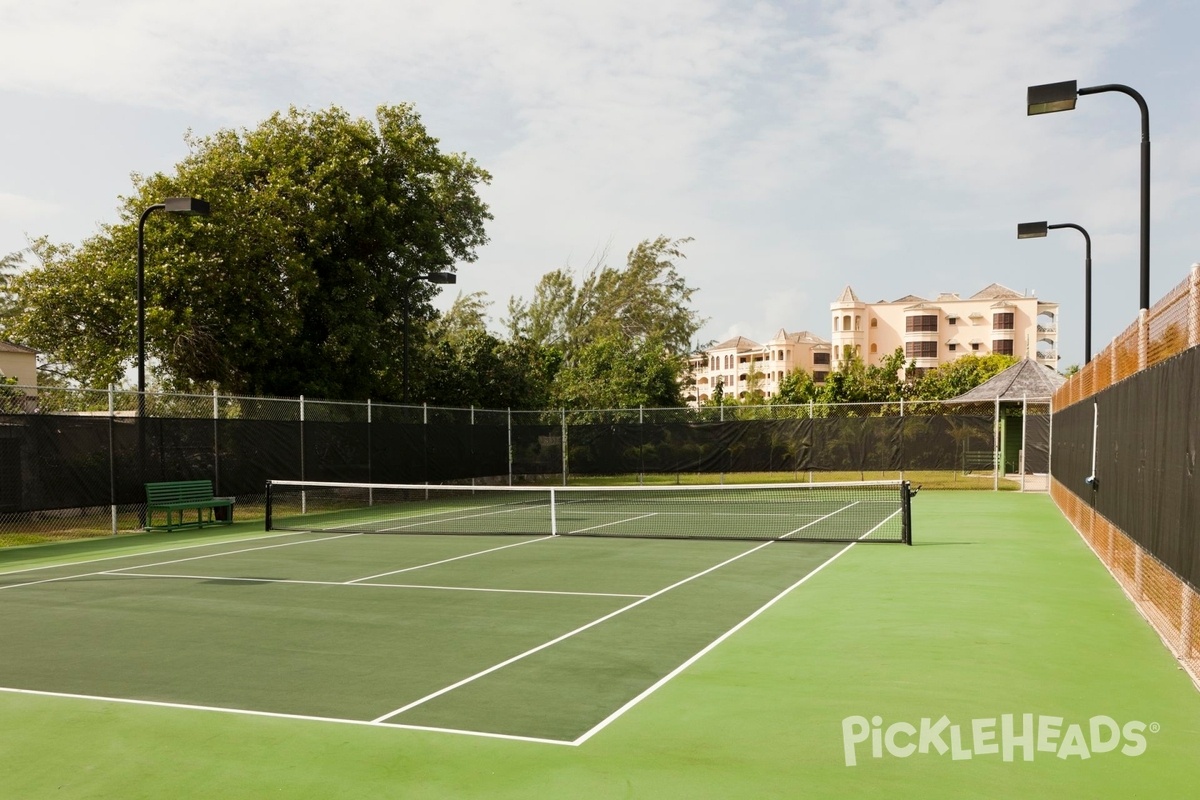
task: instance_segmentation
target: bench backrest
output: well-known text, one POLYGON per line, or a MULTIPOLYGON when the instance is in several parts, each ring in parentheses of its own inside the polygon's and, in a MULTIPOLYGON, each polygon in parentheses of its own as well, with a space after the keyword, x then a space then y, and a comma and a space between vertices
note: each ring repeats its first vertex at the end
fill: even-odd
POLYGON ((199 480, 195 481, 187 481, 148 483, 145 485, 148 504, 165 503, 181 503, 197 501, 206 501, 214 499, 212 482, 208 480, 199 480))

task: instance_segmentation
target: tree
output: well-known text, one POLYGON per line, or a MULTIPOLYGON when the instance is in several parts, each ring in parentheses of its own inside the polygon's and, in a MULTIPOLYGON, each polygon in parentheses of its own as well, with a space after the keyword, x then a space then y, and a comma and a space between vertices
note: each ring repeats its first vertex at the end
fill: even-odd
POLYGON ((688 353, 693 335, 703 322, 689 304, 695 292, 677 272, 674 261, 686 257, 680 247, 691 239, 672 240, 661 237, 639 243, 628 255, 626 266, 623 270, 601 265, 590 270, 577 286, 571 272, 561 269, 548 273, 538 282, 532 301, 510 298, 507 325, 511 338, 522 338, 561 349, 569 360, 579 348, 596 339, 617 334, 635 341, 656 337, 669 352, 682 355, 688 353))
POLYGON ((818 394, 818 389, 810 374, 802 369, 797 368, 788 373, 780 382, 779 390, 770 400, 771 405, 798 405, 808 403, 816 398, 818 394))
POLYGON ((552 401, 555 406, 573 409, 597 409, 638 407, 678 407, 683 404, 677 379, 684 365, 682 357, 668 353, 662 341, 653 337, 634 343, 617 334, 607 334, 589 342, 577 351, 575 359, 559 367, 552 384, 552 401))
POLYGON ((689 304, 695 292, 678 272, 674 262, 685 257, 681 247, 691 239, 671 240, 664 236, 643 241, 629 252, 624 270, 599 264, 586 273, 578 283, 569 271, 561 269, 545 274, 536 286, 532 300, 510 298, 506 323, 510 340, 536 351, 551 350, 559 354, 561 365, 551 384, 552 403, 572 408, 613 408, 643 405, 676 406, 681 404, 680 387, 692 338, 703 322, 689 304), (609 378, 600 370, 604 364, 612 371, 609 378))
POLYGON ((428 302, 435 288, 415 277, 475 259, 476 249, 487 241, 483 225, 491 216, 475 189, 491 177, 466 155, 442 153, 410 105, 380 106, 374 121, 352 118, 340 109, 277 113, 253 130, 225 130, 208 137, 187 139, 192 152, 168 175, 134 176, 134 193, 122 201, 122 219, 74 249, 40 240, 33 249, 42 263, 13 281, 21 307, 12 326, 76 380, 99 385, 119 378, 135 354, 133 281, 136 222, 140 211, 168 196, 200 196, 212 203, 213 216, 205 222, 158 215, 146 228, 147 341, 161 385, 173 388, 213 385, 232 393, 389 399, 400 395, 403 303, 411 303, 414 328, 431 318, 428 302))
POLYGON ((487 310, 490 305, 483 292, 459 296, 449 310, 438 318, 430 328, 431 339, 421 354, 425 367, 419 387, 422 397, 430 403, 457 407, 478 406, 490 408, 540 409, 550 407, 550 386, 559 363, 553 350, 534 348, 526 342, 505 342, 487 331, 487 310))
POLYGON ((952 399, 972 389, 1017 363, 1015 357, 999 354, 992 354, 984 356, 965 355, 925 373, 915 384, 914 393, 918 399, 929 400, 952 399))

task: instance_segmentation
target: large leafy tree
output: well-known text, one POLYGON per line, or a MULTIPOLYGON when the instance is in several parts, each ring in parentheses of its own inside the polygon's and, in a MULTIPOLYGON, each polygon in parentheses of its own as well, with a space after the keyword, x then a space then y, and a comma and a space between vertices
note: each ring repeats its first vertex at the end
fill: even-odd
POLYGON ((147 346, 161 386, 215 385, 234 393, 389 399, 400 397, 403 310, 407 301, 418 326, 430 317, 428 302, 434 288, 417 277, 475 259, 476 249, 487 241, 483 225, 491 216, 475 189, 491 177, 466 155, 442 153, 410 105, 380 106, 374 121, 351 117, 340 109, 279 112, 252 130, 225 130, 190 142, 191 154, 171 173, 134 178, 134 193, 122 201, 122 220, 75 248, 37 241, 33 250, 42 263, 13 281, 20 308, 10 324, 24 342, 46 353, 69 377, 94 385, 119 379, 135 355, 134 268, 136 220, 142 210, 168 196, 200 196, 212 203, 213 217, 203 221, 156 216, 146 227, 147 346))
POLYGON ((642 405, 679 406, 682 402, 680 383, 693 337, 703 322, 690 304, 695 291, 677 270, 676 262, 686 257, 681 247, 691 240, 660 237, 639 243, 628 255, 623 270, 600 263, 578 279, 568 270, 559 269, 544 275, 530 300, 511 298, 507 323, 510 341, 537 352, 554 351, 560 364, 550 383, 550 404, 572 408, 627 407, 642 405))

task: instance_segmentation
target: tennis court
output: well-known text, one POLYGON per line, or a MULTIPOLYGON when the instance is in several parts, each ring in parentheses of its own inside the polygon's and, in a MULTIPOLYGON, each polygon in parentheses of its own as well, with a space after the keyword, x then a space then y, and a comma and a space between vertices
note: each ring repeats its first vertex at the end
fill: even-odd
POLYGON ((924 491, 913 503, 914 547, 854 545, 818 572, 846 544, 535 536, 386 536, 254 531, 252 522, 221 529, 11 550, 0 555, 0 672, 0 797, 620 798, 837 797, 1087 797, 1188 796, 1200 778, 1200 698, 1186 675, 1047 496, 924 491), (970 737, 972 721, 1008 715, 1063 720, 1060 731, 1100 715, 1148 725, 1145 752, 1130 757, 1117 750, 1064 758, 1032 747, 1031 760, 981 752, 964 759, 949 751, 873 756, 870 740, 857 745, 857 764, 847 766, 843 723, 852 717, 918 724, 945 716, 970 737), (629 606, 628 610, 376 724, 377 719, 629 606))
POLYGON ((274 506, 275 520, 304 530, 270 533, 143 554, 5 572, 0 579, 6 613, 0 620, 0 637, 10 655, 0 663, 0 687, 11 690, 368 725, 399 726, 580 745, 692 661, 836 558, 844 543, 787 543, 789 537, 868 539, 904 517, 898 485, 807 491, 790 506, 758 489, 718 490, 730 499, 716 505, 690 492, 570 493, 550 501, 548 493, 466 490, 403 489, 423 496, 400 504, 400 490, 371 486, 372 503, 354 508, 347 486, 303 484, 307 514, 284 514, 287 499, 274 506), (664 523, 679 535, 694 533, 686 507, 716 521, 707 540, 663 541, 664 523), (404 532, 408 535, 362 535, 359 530, 404 532), (547 524, 560 535, 529 534, 547 524), (497 535, 451 536, 446 531, 497 535))

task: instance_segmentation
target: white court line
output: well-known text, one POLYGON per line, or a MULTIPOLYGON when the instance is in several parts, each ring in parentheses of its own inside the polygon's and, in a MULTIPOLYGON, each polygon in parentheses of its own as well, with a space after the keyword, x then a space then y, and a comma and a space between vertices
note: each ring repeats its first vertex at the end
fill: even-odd
POLYGON ((565 533, 564 535, 573 535, 610 526, 647 518, 657 515, 657 512, 643 514, 639 516, 616 520, 611 522, 571 531, 565 533))
MULTIPOLYGON (((397 516, 394 521, 398 521, 402 519, 410 519, 439 516, 453 518, 454 514, 462 512, 495 507, 495 504, 486 505, 470 506, 459 508, 450 508, 397 516)), ((330 525, 324 530, 336 530, 361 524, 362 520, 341 525, 330 525)), ((525 504, 522 508, 544 507, 540 505, 525 504)), ((391 527, 383 530, 393 530, 391 527)), ((436 522, 441 520, 433 520, 430 522, 436 522)), ((352 514, 361 512, 348 512, 352 514)))
MULTIPOLYGON (((773 539, 763 543, 656 592, 558 637, 508 659, 379 717, 374 721, 382 721, 398 715, 487 675, 572 637, 670 591, 766 547, 774 543, 773 539)), ((793 533, 815 524, 842 511, 845 506, 792 532, 793 533)))
POLYGON ((379 529, 379 532, 387 532, 410 529, 424 525, 432 525, 448 521, 452 522, 460 520, 470 519, 531 510, 531 508, 544 508, 549 509, 549 505, 523 505, 513 508, 509 508, 477 514, 461 515, 453 515, 448 512, 446 516, 439 518, 405 525, 401 525, 379 529))
MULTIPOLYGON (((125 569, 133 569, 154 567, 237 554, 286 547, 302 544, 321 542, 361 535, 354 533, 318 538, 307 538, 301 541, 256 547, 178 559, 169 560, 140 565, 126 567, 125 569)), ((0 586, 0 591, 53 582, 57 582, 112 573, 116 570, 103 570, 88 573, 84 573, 0 586)))
POLYGON ((114 570, 98 574, 122 577, 245 582, 259 584, 285 584, 389 588, 498 593, 624 598, 642 598, 647 595, 592 592, 579 592, 552 590, 535 590, 412 584, 350 582, 223 576, 132 572, 114 570))
POLYGON ((37 696, 96 701, 174 709, 207 711, 249 716, 343 724, 429 732, 447 733, 488 738, 570 746, 574 743, 568 741, 497 733, 394 723, 384 723, 372 721, 241 709, 114 697, 0 687, 0 692, 37 696))
POLYGON ((576 747, 584 743, 653 693, 785 597, 794 590, 805 583, 887 522, 900 512, 899 509, 854 541, 847 545, 795 583, 784 590, 659 680, 572 742, 576 747))
POLYGON ((772 543, 768 541, 651 594, 582 626, 470 676, 379 717, 373 721, 380 722, 405 712, 509 665, 552 646, 600 624, 676 588, 716 570, 755 552, 772 543))
POLYGON ((534 539, 530 539, 497 547, 427 563, 343 582, 349 584, 365 581, 369 581, 387 576, 421 569, 497 551, 532 543, 553 539, 553 536, 545 536, 534 539))
MULTIPOLYGON (((836 514, 848 509, 858 504, 858 500, 852 503, 842 507, 830 513, 820 517, 800 527, 785 534, 781 538, 785 538, 801 531, 836 514)), ((878 528, 880 526, 876 526, 872 531, 878 528)))
POLYGON ((304 536, 306 532, 294 531, 257 536, 213 542, 208 542, 156 549, 150 549, 141 553, 131 553, 77 561, 68 561, 52 564, 13 570, 0 570, 0 576, 10 575, 42 570, 88 564, 127 558, 132 558, 142 555, 155 555, 160 553, 173 552, 204 547, 212 547, 226 544, 289 536, 304 536))

